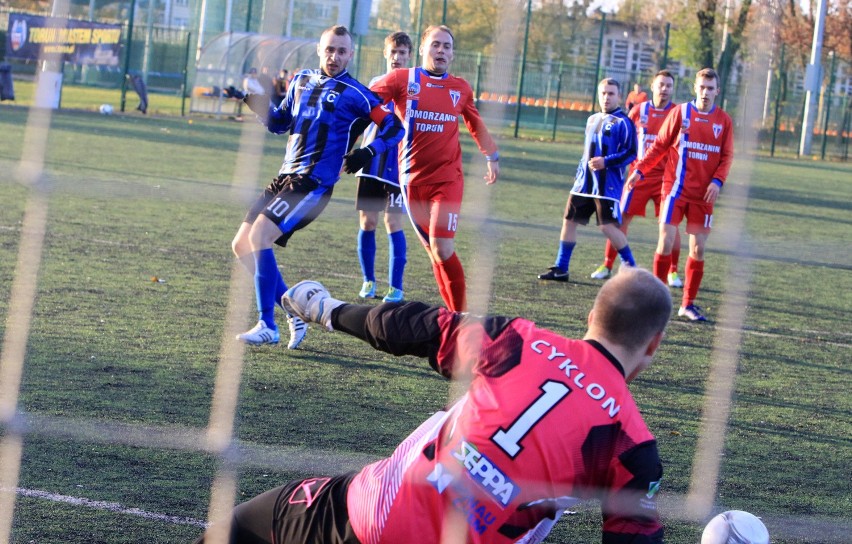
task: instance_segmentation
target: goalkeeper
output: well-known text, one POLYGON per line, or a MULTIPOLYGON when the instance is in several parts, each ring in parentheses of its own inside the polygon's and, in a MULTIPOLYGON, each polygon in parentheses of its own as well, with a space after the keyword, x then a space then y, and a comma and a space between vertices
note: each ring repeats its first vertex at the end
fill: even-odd
POLYGON ((645 269, 625 268, 601 288, 588 318, 588 331, 582 340, 569 339, 520 318, 474 316, 416 302, 361 306, 334 300, 319 282, 300 282, 285 294, 283 304, 302 318, 360 338, 380 350, 396 355, 414 355, 426 358, 433 369, 445 377, 469 384, 466 392, 457 402, 427 419, 389 455, 353 474, 297 480, 266 492, 235 507, 230 527, 230 543, 315 543, 366 544, 464 542, 484 544, 542 543, 565 509, 586 499, 600 499, 603 516, 601 543, 662 543, 663 531, 655 504, 663 469, 654 438, 644 422, 627 384, 648 367, 663 337, 672 307, 668 288, 645 269))
MULTIPOLYGON (((267 95, 249 94, 243 99, 272 133, 279 134, 289 132, 285 158, 278 175, 251 207, 232 242, 232 249, 245 268, 254 274, 259 321, 254 328, 236 336, 239 341, 254 345, 278 343, 280 337, 275 318, 275 306, 287 288, 274 255, 273 244, 285 246, 294 232, 305 227, 323 211, 340 176, 341 166, 346 173, 354 173, 363 168, 372 157, 394 147, 403 136, 403 126, 393 113, 383 107, 377 97, 348 73, 346 68, 353 55, 352 37, 346 27, 338 25, 324 31, 317 48, 321 68, 301 71, 295 75, 285 99, 277 107, 267 95), (355 141, 371 121, 378 126, 378 134, 369 146, 349 152, 355 141)), ((305 335, 308 326, 296 316, 288 316, 290 339, 287 348, 295 350, 305 335)))

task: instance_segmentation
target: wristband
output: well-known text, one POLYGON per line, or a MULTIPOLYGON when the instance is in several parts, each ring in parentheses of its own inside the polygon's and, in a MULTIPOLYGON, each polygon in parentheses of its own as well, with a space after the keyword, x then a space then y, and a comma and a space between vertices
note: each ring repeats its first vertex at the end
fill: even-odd
POLYGON ((486 155, 485 157, 487 162, 495 162, 499 161, 499 152, 495 151, 496 152, 492 155, 486 155))

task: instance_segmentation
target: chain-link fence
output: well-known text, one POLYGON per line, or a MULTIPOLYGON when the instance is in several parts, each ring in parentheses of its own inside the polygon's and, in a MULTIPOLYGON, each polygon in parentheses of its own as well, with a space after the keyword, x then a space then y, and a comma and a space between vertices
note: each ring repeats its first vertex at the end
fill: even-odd
MULTIPOLYGON (((470 82, 483 112, 493 123, 514 124, 517 118, 519 134, 558 139, 565 133, 581 130, 586 117, 596 106, 596 82, 603 77, 612 77, 620 81, 625 91, 634 83, 641 82, 647 88, 657 67, 645 52, 648 44, 635 46, 632 62, 623 62, 625 45, 616 22, 590 20, 577 28, 584 35, 571 38, 584 44, 586 52, 576 64, 528 60, 522 68, 520 55, 489 56, 476 51, 458 50, 451 71, 470 82), (517 88, 522 76, 523 88, 517 88)), ((144 20, 133 25, 129 56, 127 40, 128 30, 127 21, 117 21, 122 25, 121 66, 81 66, 65 63, 64 77, 67 84, 121 87, 126 62, 128 74, 145 76, 150 91, 188 94, 193 85, 195 40, 188 30, 146 24, 144 20), (183 87, 185 74, 190 77, 187 88, 183 87)), ((721 104, 741 126, 746 113, 738 106, 747 93, 760 92, 765 98, 760 132, 759 147, 773 154, 795 155, 799 153, 804 107, 804 69, 777 62, 782 67, 767 75, 764 88, 747 87, 743 72, 750 67, 740 64, 733 74, 721 104)), ((849 60, 828 54, 824 62, 824 77, 819 97, 811 155, 848 160, 850 125, 852 118, 852 68, 849 60)), ((357 37, 357 55, 350 68, 355 76, 365 81, 385 70, 381 42, 387 31, 374 29, 366 35, 357 37)), ((674 101, 681 102, 692 99, 692 77, 697 68, 669 61, 666 66, 675 73, 674 101)), ((312 20, 308 27, 294 20, 293 35, 310 27, 311 32, 333 23, 336 13, 329 13, 327 21, 312 20)), ((16 77, 31 77, 35 72, 35 63, 16 63, 12 67, 16 77)), ((9 12, 0 10, 0 46, 5 46, 9 12)), ((235 81, 241 81, 243 74, 233 74, 235 81)), ((408 31, 416 40, 417 32, 408 31)), ((666 50, 662 58, 669 58, 666 50)))
MULTIPOLYGON (((852 137, 852 77, 852 63, 829 53, 823 61, 825 74, 819 94, 813 98, 816 109, 814 120, 810 154, 825 159, 849 160, 850 137, 852 137)), ((804 80, 804 71, 792 69, 783 63, 783 56, 777 69, 767 76, 768 84, 766 89, 759 144, 772 155, 799 155, 801 151, 802 132, 806 95, 804 80)))

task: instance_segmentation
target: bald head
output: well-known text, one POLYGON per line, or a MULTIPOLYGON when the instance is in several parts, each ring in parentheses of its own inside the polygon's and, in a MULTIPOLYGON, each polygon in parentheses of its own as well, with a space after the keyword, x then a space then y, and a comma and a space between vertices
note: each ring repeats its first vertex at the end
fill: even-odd
POLYGON ((672 305, 671 297, 668 287, 647 270, 633 267, 622 267, 618 273, 604 284, 596 297, 589 325, 589 335, 607 340, 628 350, 636 350, 643 347, 656 335, 664 331, 671 315, 672 305))

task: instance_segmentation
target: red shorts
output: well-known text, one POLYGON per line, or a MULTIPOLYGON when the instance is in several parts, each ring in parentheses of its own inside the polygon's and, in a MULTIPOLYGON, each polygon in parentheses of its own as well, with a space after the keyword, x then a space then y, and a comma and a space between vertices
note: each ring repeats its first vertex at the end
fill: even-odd
POLYGON ((422 241, 428 245, 429 238, 454 238, 458 225, 464 186, 463 181, 459 181, 407 187, 407 203, 409 215, 422 241))
POLYGON ((713 208, 713 204, 702 202, 687 201, 673 197, 670 195, 664 198, 662 202, 662 207, 660 215, 660 223, 668 224, 678 226, 684 217, 686 218, 686 233, 691 234, 710 233, 712 226, 713 208))
POLYGON ((647 204, 650 199, 654 202, 654 209, 655 217, 659 217, 660 209, 662 182, 661 176, 658 180, 646 179, 639 182, 632 191, 624 190, 621 201, 622 214, 645 217, 646 213, 647 204))

